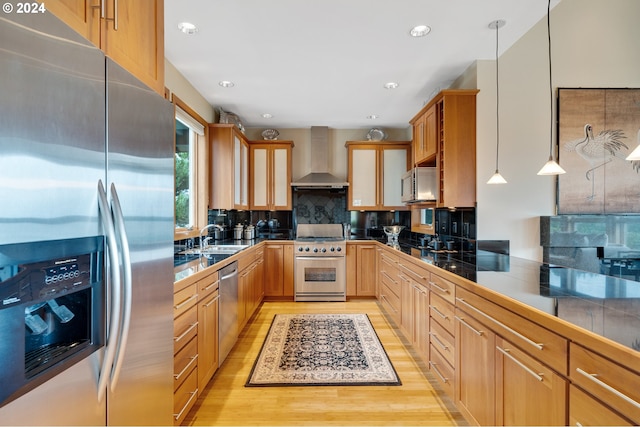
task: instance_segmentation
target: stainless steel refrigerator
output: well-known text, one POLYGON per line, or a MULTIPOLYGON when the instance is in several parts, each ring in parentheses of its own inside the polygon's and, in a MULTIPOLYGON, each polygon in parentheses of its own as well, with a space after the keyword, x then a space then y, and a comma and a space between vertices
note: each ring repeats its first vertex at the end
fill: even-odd
MULTIPOLYGON (((105 285, 89 292, 102 298, 93 316, 84 322, 100 332, 93 337, 93 350, 81 358, 63 358, 27 380, 0 405, 0 425, 172 425, 173 393, 173 160, 174 111, 172 105, 105 56, 99 50, 49 13, 22 15, 14 13, 0 15, 0 252, 43 261, 44 254, 66 242, 89 238, 104 244, 103 266, 95 267, 105 285)), ((4 357, 3 370, 20 370, 25 346, 23 334, 44 336, 73 316, 74 307, 57 306, 64 297, 47 299, 46 292, 60 292, 60 286, 47 282, 23 309, 24 293, 10 294, 8 287, 20 273, 20 261, 13 267, 0 264, 0 292, 4 295, 0 309, 0 317, 12 315, 12 320, 0 319, 0 357, 4 357), (57 315, 37 316, 33 310, 46 310, 57 315), (10 339, 18 334, 15 348, 8 348, 10 339), (23 319, 39 320, 35 328, 23 319)), ((2 373, 0 379, 3 389, 8 383, 2 373)), ((22 378, 19 371, 12 378, 22 378)))

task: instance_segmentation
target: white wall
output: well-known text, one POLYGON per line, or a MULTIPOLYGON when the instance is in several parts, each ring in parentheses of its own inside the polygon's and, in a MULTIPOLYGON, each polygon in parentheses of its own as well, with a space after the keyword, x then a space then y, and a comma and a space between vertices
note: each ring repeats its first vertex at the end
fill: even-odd
MULTIPOLYGON (((548 159, 550 129, 547 27, 545 17, 500 57, 500 171, 507 181, 507 185, 487 185, 486 182, 495 170, 496 131, 495 102, 495 61, 479 61, 467 70, 456 82, 457 87, 473 87, 474 80, 480 90, 477 100, 477 221, 478 239, 510 239, 512 255, 541 261, 542 250, 539 246, 539 216, 555 214, 556 192, 556 178, 537 176, 537 172, 548 159)), ((640 23, 640 0, 563 0, 551 11, 552 56, 555 118, 556 87, 640 87, 640 23)))
POLYGON ((174 94, 200 115, 205 120, 209 123, 213 123, 215 115, 213 107, 207 101, 175 67, 170 62, 165 59, 165 87, 169 89, 172 94, 174 94))

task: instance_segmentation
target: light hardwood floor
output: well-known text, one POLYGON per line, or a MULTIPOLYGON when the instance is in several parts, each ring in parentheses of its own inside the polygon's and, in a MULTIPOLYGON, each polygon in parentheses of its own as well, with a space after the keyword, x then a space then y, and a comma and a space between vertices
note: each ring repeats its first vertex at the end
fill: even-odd
POLYGON ((324 426, 339 425, 466 425, 463 417, 455 408, 448 397, 436 389, 437 384, 422 362, 412 356, 412 347, 402 339, 399 331, 385 317, 375 300, 356 300, 345 302, 321 303, 265 302, 243 330, 234 348, 206 388, 185 420, 185 425, 201 426, 206 425, 320 425, 324 426), (279 313, 367 313, 402 382, 402 386, 328 386, 306 387, 243 387, 264 340, 274 315, 279 313))

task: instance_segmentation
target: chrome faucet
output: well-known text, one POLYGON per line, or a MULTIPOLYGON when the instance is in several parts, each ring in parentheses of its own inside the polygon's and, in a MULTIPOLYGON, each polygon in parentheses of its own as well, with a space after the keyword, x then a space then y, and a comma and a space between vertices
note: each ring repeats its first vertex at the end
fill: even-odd
POLYGON ((204 232, 209 230, 211 228, 217 228, 221 230, 225 229, 221 226, 217 224, 208 224, 207 226, 203 227, 200 231, 200 249, 203 250, 208 246, 208 242, 212 238, 208 236, 204 238, 203 237, 204 232))

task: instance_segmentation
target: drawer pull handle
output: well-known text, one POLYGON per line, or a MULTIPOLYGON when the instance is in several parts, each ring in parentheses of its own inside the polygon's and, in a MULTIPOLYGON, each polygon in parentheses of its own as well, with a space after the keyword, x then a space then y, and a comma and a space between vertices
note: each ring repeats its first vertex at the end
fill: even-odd
POLYGON ((197 294, 198 293, 194 294, 190 297, 187 299, 176 305, 174 307, 175 310, 178 310, 187 304, 198 296, 197 294))
POLYGON ((438 285, 434 282, 433 281, 429 281, 429 284, 433 287, 434 287, 438 290, 443 293, 450 293, 449 289, 444 288, 438 285))
POLYGON ((385 276, 391 281, 395 284, 399 283, 393 279, 386 271, 382 271, 382 274, 385 276))
POLYGON ((421 279, 422 280, 426 280, 426 277, 424 277, 415 272, 407 267, 401 263, 398 263, 398 265, 408 272, 410 274, 421 279))
POLYGON ((454 316, 457 320, 471 330, 477 335, 480 336, 482 336, 484 332, 476 329, 466 322, 464 319, 457 316, 454 316))
POLYGON ((194 357, 191 357, 189 363, 184 367, 180 373, 174 375, 175 380, 179 380, 179 379, 184 373, 188 371, 193 364, 194 364, 198 357, 197 353, 194 357))
POLYGON ((203 289, 206 291, 207 291, 212 288, 216 286, 219 286, 219 281, 216 281, 214 282, 208 286, 203 289))
POLYGON ((598 385, 607 390, 634 406, 640 409, 640 403, 639 403, 633 399, 616 389, 597 378, 596 379, 597 374, 591 374, 585 371, 580 368, 576 368, 576 371, 598 385))
POLYGON ((428 333, 443 350, 447 350, 450 348, 442 342, 437 335, 433 333, 428 333))
POLYGON ((178 337, 174 337, 174 341, 177 342, 181 340, 186 336, 195 328, 198 326, 198 322, 196 322, 190 326, 186 331, 179 336, 178 337))
POLYGON ((448 316, 447 316, 440 311, 436 306, 430 305, 428 306, 437 314, 444 319, 448 319, 448 316))
POLYGON ((448 378, 444 377, 437 368, 437 364, 433 363, 434 362, 429 361, 429 364, 437 375, 439 376, 444 383, 446 383, 448 382, 448 378))
POLYGON ((463 298, 456 297, 456 300, 477 313, 483 316, 492 321, 516 336, 539 350, 543 350, 545 344, 541 343, 537 343, 504 324, 465 301, 463 298))
POLYGON ((217 296, 208 303, 203 306, 206 308, 208 308, 209 307, 217 301, 218 301, 219 297, 220 296, 217 296))
POLYGON ((197 398, 198 391, 197 387, 193 392, 188 393, 192 395, 191 396, 185 405, 182 409, 178 414, 173 414, 175 419, 175 420, 179 420, 184 412, 190 405, 192 401, 196 396, 197 398))
POLYGON ((523 363, 510 354, 510 350, 508 349, 504 349, 496 345, 496 349, 530 374, 539 381, 543 381, 543 373, 537 373, 532 370, 523 363))

